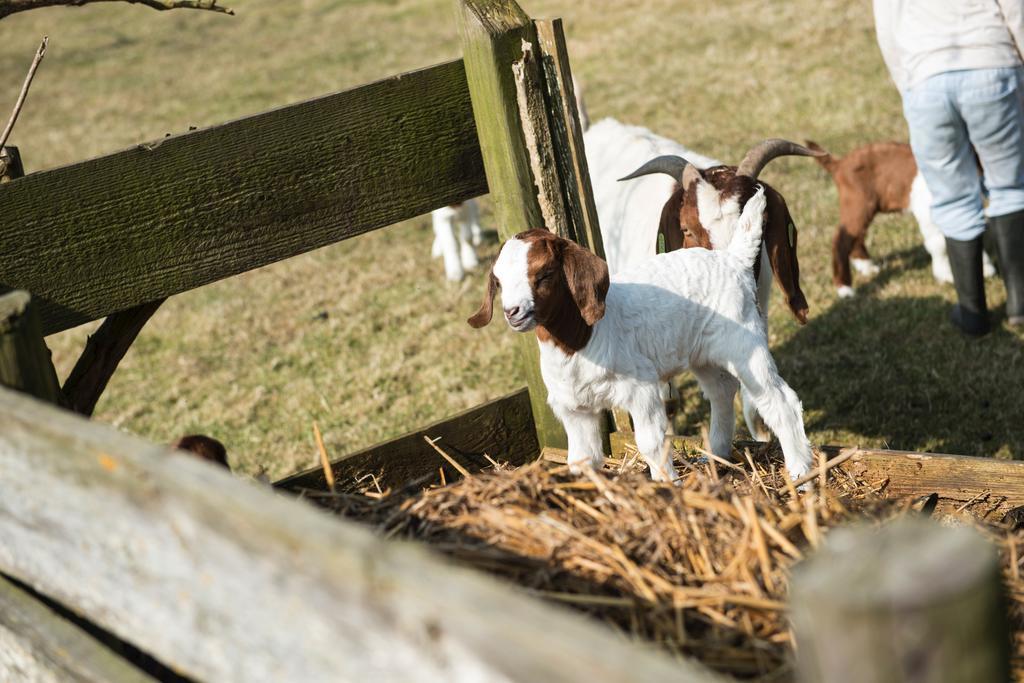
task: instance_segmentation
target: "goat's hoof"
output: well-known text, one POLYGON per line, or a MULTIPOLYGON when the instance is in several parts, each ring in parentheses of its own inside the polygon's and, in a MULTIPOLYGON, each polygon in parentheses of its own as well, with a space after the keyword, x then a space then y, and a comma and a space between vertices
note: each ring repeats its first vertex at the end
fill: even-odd
POLYGON ((858 273, 864 276, 872 276, 876 275, 880 272, 880 268, 870 259, 851 259, 851 264, 858 273))
POLYGON ((669 465, 661 466, 649 466, 652 480, 658 482, 670 483, 676 486, 681 486, 681 480, 676 474, 675 470, 669 465))
POLYGON ((571 474, 576 475, 581 475, 586 471, 594 471, 600 469, 604 463, 604 455, 597 457, 584 458, 579 460, 570 461, 567 463, 571 474))
MULTIPOLYGON (((796 481, 807 474, 811 471, 811 465, 809 464, 791 465, 787 464, 786 469, 789 476, 792 481, 796 481)), ((806 482, 797 488, 804 493, 810 489, 810 482, 806 482)))
POLYGON ((851 287, 853 286, 844 285, 837 288, 837 294, 840 299, 854 298, 855 294, 855 290, 851 287))
MULTIPOLYGON (((953 284, 953 275, 948 259, 943 262, 937 263, 933 263, 932 272, 934 279, 938 282, 944 284, 953 284)), ((989 273, 985 269, 985 277, 990 277, 989 273)), ((992 268, 992 274, 994 274, 994 268, 992 268)))

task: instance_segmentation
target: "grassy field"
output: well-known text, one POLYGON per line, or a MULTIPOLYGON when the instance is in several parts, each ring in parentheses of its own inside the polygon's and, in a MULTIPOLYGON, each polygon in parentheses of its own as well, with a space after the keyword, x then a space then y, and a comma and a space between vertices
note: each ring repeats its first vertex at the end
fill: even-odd
MULTIPOLYGON (((316 462, 310 422, 318 421, 332 455, 348 452, 504 393, 522 384, 510 332, 497 326, 474 332, 463 322, 478 302, 484 278, 478 273, 457 286, 444 283, 441 263, 427 261, 431 239, 428 220, 418 219, 176 297, 159 310, 123 363, 98 407, 96 418, 162 442, 192 430, 212 434, 227 443, 234 466, 250 473, 264 467, 273 478, 316 462)), ((234 0, 237 17, 190 11, 160 12, 119 4, 32 11, 0 21, 0 112, 10 106, 41 33, 50 34, 50 50, 11 142, 21 147, 28 171, 69 163, 194 126, 207 125, 459 56, 451 0, 292 0, 288 2, 234 0)), ((565 17, 574 72, 585 82, 590 114, 642 124, 706 154, 736 162, 748 146, 765 137, 812 138, 838 154, 872 139, 907 139, 897 94, 889 82, 875 44, 868 0, 796 0, 792 2, 642 0, 616 1, 523 0, 527 13, 565 17)), ((809 325, 798 326, 775 295, 771 316, 771 343, 782 372, 802 398, 811 441, 1013 457, 1024 452, 1024 414, 1017 391, 1024 383, 1023 336, 1001 328, 981 341, 965 341, 944 322, 953 289, 935 283, 912 218, 892 215, 876 222, 868 241, 882 274, 860 284, 857 300, 837 301, 830 282, 829 244, 837 213, 835 188, 817 165, 805 158, 775 161, 762 176, 786 194, 799 226, 802 282, 812 309, 809 325)), ((89 329, 77 329, 49 339, 60 373, 67 373, 89 329)), ((688 430, 696 433, 708 410, 691 381, 685 406, 688 430)), ((999 310, 1005 291, 995 280, 989 287, 990 305, 999 310)))

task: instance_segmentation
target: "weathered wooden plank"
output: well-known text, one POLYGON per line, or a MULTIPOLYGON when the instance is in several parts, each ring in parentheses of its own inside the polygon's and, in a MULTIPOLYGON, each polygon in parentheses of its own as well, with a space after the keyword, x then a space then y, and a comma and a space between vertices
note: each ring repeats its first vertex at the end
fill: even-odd
POLYGON ((420 681, 590 681, 722 681, 697 665, 672 659, 628 642, 598 624, 534 600, 504 583, 455 566, 415 545, 385 541, 354 523, 333 518, 299 502, 234 478, 228 472, 6 390, 0 392, 0 568, 190 677, 218 682, 415 680, 420 681))
POLYGON ((947 528, 920 518, 904 518, 879 529, 867 526, 839 529, 829 534, 822 548, 794 569, 790 594, 791 615, 796 638, 798 679, 804 683, 908 683, 922 681, 933 683, 968 683, 1010 680, 1009 661, 1010 638, 997 550, 969 527, 947 528))
POLYGON ((557 18, 552 20, 534 21, 541 49, 548 107, 555 115, 551 116, 551 130, 559 176, 563 179, 565 202, 571 234, 567 237, 589 248, 604 260, 605 254, 584 146, 583 131, 577 106, 578 102, 568 56, 562 20, 557 18))
MULTIPOLYGON (((952 511, 971 501, 982 502, 971 510, 975 515, 984 515, 986 519, 998 520, 1010 510, 1024 505, 1024 461, 999 460, 993 458, 911 452, 879 449, 859 449, 841 468, 865 480, 885 484, 884 495, 892 497, 915 497, 937 493, 939 498, 936 510, 940 512, 952 511)), ((633 433, 614 432, 610 436, 613 455, 622 455, 627 447, 635 447, 633 433)), ((677 449, 700 444, 700 440, 693 437, 673 437, 673 444, 677 449)), ((828 458, 836 457, 844 446, 817 446, 828 458)), ((738 441, 734 444, 738 448, 752 446, 755 442, 738 441)))
POLYGON ((487 191, 463 65, 458 60, 213 127, 155 141, 105 157, 31 175, 0 185, 0 289, 25 288, 39 300, 45 335, 366 232, 487 191))
POLYGON ((37 305, 28 292, 17 290, 0 296, 0 384, 53 403, 59 403, 60 389, 50 353, 43 339, 37 305))
MULTIPOLYGON (((484 453, 495 460, 518 465, 537 458, 539 452, 527 388, 522 389, 394 439, 338 459, 331 464, 335 479, 339 486, 372 473, 381 486, 399 487, 444 468, 448 479, 459 477, 454 469, 424 440, 424 436, 436 440, 436 444, 468 470, 477 471, 490 465, 484 453)), ((305 489, 328 490, 323 468, 312 468, 274 483, 276 488, 293 491, 305 489)))
MULTIPOLYGON (((523 44, 537 44, 532 23, 519 6, 511 0, 456 0, 457 18, 476 125, 491 194, 492 205, 501 240, 505 240, 524 230, 544 226, 545 222, 530 166, 531 162, 517 103, 517 91, 512 67, 524 60, 523 44)), ((539 442, 543 445, 566 446, 564 430, 546 402, 546 393, 539 367, 539 350, 533 334, 518 338, 539 442)))
MULTIPOLYGON (((578 194, 587 182, 570 176, 578 170, 578 165, 557 162, 572 159, 566 135, 553 134, 552 128, 570 132, 578 121, 571 125, 564 118, 575 110, 550 99, 548 92, 563 92, 557 81, 549 84, 542 65, 543 55, 535 25, 513 0, 458 0, 458 21, 471 97, 500 236, 505 240, 523 230, 540 227, 577 240, 586 247, 588 232, 574 228, 571 209, 586 206, 578 194)), ((546 392, 539 370, 539 354, 533 335, 524 335, 520 340, 539 442, 548 446, 566 446, 566 438, 562 426, 546 404, 546 392)), ((551 69, 554 80, 562 72, 551 69)), ((554 43, 562 38, 553 34, 554 43)))
MULTIPOLYGON (((1024 506, 1024 461, 999 460, 993 458, 866 449, 859 451, 843 468, 869 481, 887 481, 884 495, 896 497, 929 495, 934 492, 940 496, 936 511, 945 512, 957 509, 969 502, 980 502, 971 508, 975 515, 985 514, 985 518, 998 521, 1013 508, 1024 506)), ((822 448, 830 458, 839 452, 839 447, 822 448)))
POLYGON ((43 683, 141 683, 155 680, 117 656, 90 635, 60 616, 22 589, 0 576, 0 679, 9 683, 28 681, 43 683))

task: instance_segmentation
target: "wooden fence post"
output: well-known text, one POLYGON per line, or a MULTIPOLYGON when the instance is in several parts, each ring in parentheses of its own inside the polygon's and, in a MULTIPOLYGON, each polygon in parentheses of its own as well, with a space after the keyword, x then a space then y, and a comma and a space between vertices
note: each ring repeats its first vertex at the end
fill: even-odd
POLYGON ((65 381, 62 391, 66 405, 69 409, 86 416, 91 416, 112 375, 143 327, 166 299, 160 299, 109 315, 97 330, 87 338, 85 348, 65 381))
MULTIPOLYGON (((513 0, 458 0, 458 17, 466 74, 499 235, 504 240, 523 230, 542 227, 575 241, 603 256, 594 210, 586 215, 589 178, 577 175, 586 169, 578 121, 566 122, 567 115, 575 116, 575 102, 566 102, 572 89, 561 31, 549 32, 547 55, 562 53, 561 62, 546 70, 542 63, 546 55, 533 22, 513 0)), ((526 366, 527 381, 540 446, 565 447, 565 433, 546 403, 546 391, 540 374, 537 345, 533 335, 523 335, 519 341, 526 366)))
POLYGON ((16 146, 5 146, 0 149, 0 183, 5 183, 24 176, 24 169, 19 150, 16 146))
POLYGON ((0 384, 52 403, 60 403, 60 389, 49 351, 43 339, 39 317, 28 292, 17 290, 0 297, 0 384))
POLYGON ((994 548, 969 527, 945 528, 922 519, 904 519, 877 530, 867 527, 834 530, 818 553, 795 569, 791 584, 791 617, 796 635, 798 680, 802 682, 854 683, 966 683, 1009 680, 1009 637, 999 563, 994 548))

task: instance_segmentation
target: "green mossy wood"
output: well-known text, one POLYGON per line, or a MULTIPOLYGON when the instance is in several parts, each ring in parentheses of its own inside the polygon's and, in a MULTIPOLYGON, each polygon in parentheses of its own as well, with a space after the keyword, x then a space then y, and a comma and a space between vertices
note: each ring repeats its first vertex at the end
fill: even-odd
MULTIPOLYGON (((556 162, 559 157, 571 159, 572 149, 566 149, 566 137, 559 138, 557 130, 578 131, 578 122, 568 126, 563 119, 567 112, 575 112, 575 102, 567 108, 551 106, 548 90, 571 93, 571 89, 550 80, 561 74, 568 77, 566 59, 562 71, 542 69, 544 55, 535 25, 516 3, 510 0, 459 0, 457 13, 467 78, 499 234, 504 240, 526 229, 545 227, 590 247, 587 229, 577 229, 573 220, 574 210, 581 223, 583 202, 578 195, 587 182, 562 175, 581 166, 556 162), (551 122, 563 118, 560 126, 551 122)), ((565 447, 565 431, 546 403, 546 393, 540 373, 537 343, 532 335, 523 335, 520 340, 540 446, 565 447)))
POLYGON ((51 403, 60 403, 60 389, 49 351, 43 339, 37 308, 30 294, 21 289, 0 296, 0 384, 51 403))
MULTIPOLYGON (((473 408, 397 438, 335 460, 331 465, 335 480, 343 487, 354 479, 373 474, 381 487, 399 488, 425 476, 439 477, 438 470, 443 467, 448 480, 459 478, 457 472, 424 440, 424 436, 437 440, 436 444, 468 470, 477 471, 490 466, 488 456, 496 461, 519 465, 535 459, 539 452, 532 416, 528 390, 524 389, 473 408)), ((288 477, 274 484, 278 488, 297 492, 303 489, 328 490, 323 468, 317 467, 288 477)))
POLYGON ((47 335, 376 229, 487 192, 463 64, 455 61, 213 127, 154 141, 111 155, 0 184, 0 290, 21 288, 32 292, 39 305, 43 333, 47 335))

